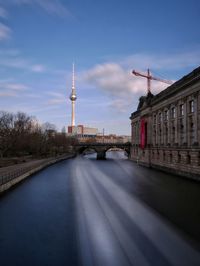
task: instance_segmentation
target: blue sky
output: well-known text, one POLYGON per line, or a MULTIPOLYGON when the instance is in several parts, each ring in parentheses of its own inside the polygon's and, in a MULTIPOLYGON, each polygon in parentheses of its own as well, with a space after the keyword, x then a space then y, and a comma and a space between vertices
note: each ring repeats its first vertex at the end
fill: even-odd
MULTIPOLYGON (((146 93, 146 80, 140 77, 136 78, 130 73, 134 69, 145 71, 149 67, 155 76, 175 81, 188 73, 200 65, 200 0, 141 1, 127 0, 65 0, 0 0, 0 110, 13 111, 11 112, 22 111, 37 117, 41 123, 48 121, 55 124, 59 130, 63 127, 70 124, 71 104, 69 98, 71 87, 71 76, 72 62, 75 61, 77 94, 76 109, 76 124, 98 127, 100 132, 105 128, 105 133, 130 134, 130 124, 129 115, 137 109, 138 98, 146 93)), ((157 93, 165 88, 166 84, 155 81, 152 85, 152 92, 157 93)))

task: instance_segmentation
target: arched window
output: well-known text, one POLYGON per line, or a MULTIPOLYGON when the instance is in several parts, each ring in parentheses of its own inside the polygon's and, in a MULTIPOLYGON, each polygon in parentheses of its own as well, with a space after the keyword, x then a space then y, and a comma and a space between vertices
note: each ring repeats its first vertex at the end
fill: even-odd
POLYGON ((178 163, 182 162, 181 161, 181 155, 182 154, 178 153, 178 163))
POLYGON ((171 110, 171 118, 174 119, 175 119, 176 114, 176 110, 175 107, 172 107, 171 110))
POLYGON ((167 160, 166 159, 166 155, 164 151, 163 153, 163 161, 167 160))
POLYGON ((194 111, 194 100, 191 100, 189 103, 189 109, 190 113, 193 113, 194 111))
POLYGON ((187 164, 191 164, 191 157, 189 153, 188 153, 186 158, 186 162, 187 164))
POLYGON ((172 157, 173 159, 172 153, 170 153, 169 158, 170 163, 172 163, 172 157))

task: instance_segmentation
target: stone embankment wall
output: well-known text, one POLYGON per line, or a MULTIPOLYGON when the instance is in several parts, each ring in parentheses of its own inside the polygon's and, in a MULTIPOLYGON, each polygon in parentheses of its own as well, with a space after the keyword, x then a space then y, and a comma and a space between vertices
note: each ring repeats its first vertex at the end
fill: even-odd
POLYGON ((53 164, 61 161, 67 159, 74 157, 74 155, 72 154, 67 154, 69 155, 61 156, 62 157, 44 159, 35 161, 31 163, 19 165, 15 167, 6 167, 5 170, 1 168, 0 177, 0 193, 1 193, 7 190, 18 183, 35 173, 36 173, 45 168, 53 164))

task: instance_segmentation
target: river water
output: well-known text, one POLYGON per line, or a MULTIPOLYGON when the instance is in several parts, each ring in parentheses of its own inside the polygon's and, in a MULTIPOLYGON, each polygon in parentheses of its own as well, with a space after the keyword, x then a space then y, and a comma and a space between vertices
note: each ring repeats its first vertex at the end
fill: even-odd
POLYGON ((108 152, 106 161, 97 161, 94 154, 79 157, 61 162, 50 167, 33 176, 0 197, 0 266, 24 265, 73 266, 79 265, 88 266, 119 266, 134 265, 138 266, 155 265, 163 266, 168 265, 174 265, 187 266, 200 265, 200 184, 195 182, 143 167, 129 161, 122 152, 108 152))

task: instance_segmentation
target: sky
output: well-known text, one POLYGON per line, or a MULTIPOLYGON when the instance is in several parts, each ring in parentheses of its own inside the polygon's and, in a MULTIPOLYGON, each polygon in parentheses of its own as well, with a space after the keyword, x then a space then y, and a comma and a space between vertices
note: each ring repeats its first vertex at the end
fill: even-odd
MULTIPOLYGON (((200 65, 200 0, 170 0, 166 1, 154 0, 150 1, 122 0, 22 0, 0 0, 0 110, 12 112, 22 111, 37 118, 40 123, 49 122, 55 124, 58 130, 71 124, 71 103, 69 99, 71 88, 72 63, 75 63, 75 77, 77 97, 76 106, 76 123, 98 128, 100 133, 104 129, 106 134, 131 135, 129 115, 137 109, 139 97, 146 94, 147 87, 145 78, 133 76, 130 72, 134 69, 145 73, 149 67, 152 75, 164 79, 175 81, 187 74, 200 65)), ((153 95, 170 86, 165 83, 154 81, 151 87, 153 95)))

